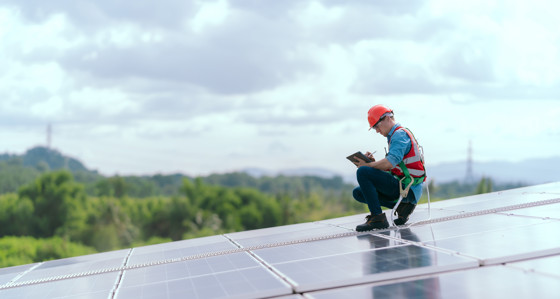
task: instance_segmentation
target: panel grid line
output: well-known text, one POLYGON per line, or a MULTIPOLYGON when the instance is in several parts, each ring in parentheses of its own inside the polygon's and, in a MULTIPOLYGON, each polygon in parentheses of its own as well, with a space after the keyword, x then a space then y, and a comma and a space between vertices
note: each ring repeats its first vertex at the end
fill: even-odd
MULTIPOLYGON (((281 279, 289 285, 295 295, 296 292, 295 289, 295 283, 278 271, 272 266, 262 259, 250 250, 245 251, 252 257, 265 267, 267 269, 270 271, 276 276, 281 279)), ((239 248, 242 250, 243 246, 234 240, 225 235, 223 236, 227 238, 227 239, 239 248)))
POLYGON ((45 262, 42 262, 37 264, 32 267, 31 267, 25 271, 21 273, 8 282, 7 285, 15 284, 15 282, 25 275, 43 264, 45 262))
MULTIPOLYGON (((120 287, 124 274, 124 270, 121 270, 114 287, 110 294, 110 298, 115 298, 116 295, 120 287)), ((126 267, 132 254, 134 250, 134 248, 131 248, 128 253, 124 261, 123 262, 123 267, 126 267)))
POLYGON ((484 215, 504 212, 513 210, 529 208, 534 207, 551 204, 560 203, 560 198, 554 198, 556 199, 551 199, 520 204, 489 209, 465 213, 452 216, 447 216, 423 221, 419 221, 413 224, 413 226, 429 224, 436 223, 453 220, 484 215))
MULTIPOLYGON (((353 230, 347 232, 308 238, 299 239, 287 241, 270 243, 253 246, 199 254, 178 258, 168 259, 133 265, 126 265, 119 267, 108 268, 90 271, 51 277, 28 281, 8 283, 0 286, 0 290, 25 286, 45 283, 68 279, 90 276, 154 266, 200 259, 250 251, 255 250, 293 245, 303 243, 334 239, 369 234, 376 231, 386 231, 385 230, 375 230, 363 232, 357 232, 353 230)), ((420 221, 407 226, 401 226, 401 228, 406 227, 422 225, 478 216, 514 210, 551 204, 560 203, 560 198, 532 202, 508 206, 465 213, 453 216, 448 216, 424 221, 420 221)))

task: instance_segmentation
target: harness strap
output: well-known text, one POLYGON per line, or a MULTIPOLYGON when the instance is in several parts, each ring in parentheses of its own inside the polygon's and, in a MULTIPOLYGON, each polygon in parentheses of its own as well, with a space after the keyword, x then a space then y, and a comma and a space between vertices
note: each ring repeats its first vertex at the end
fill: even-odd
POLYGON ((421 177, 416 177, 416 178, 411 176, 409 171, 403 161, 399 162, 399 166, 404 174, 404 177, 399 179, 399 183, 400 193, 402 197, 407 197, 409 191, 411 186, 420 184, 420 183, 424 182, 426 176, 424 175, 421 177), (403 190, 403 186, 402 188, 403 182, 406 187, 403 190))
POLYGON ((404 180, 408 177, 404 177, 400 180, 399 181, 400 195, 402 198, 407 197, 409 191, 411 186, 413 185, 414 181, 412 180, 410 180, 410 182, 403 190, 402 184, 403 180, 404 180))

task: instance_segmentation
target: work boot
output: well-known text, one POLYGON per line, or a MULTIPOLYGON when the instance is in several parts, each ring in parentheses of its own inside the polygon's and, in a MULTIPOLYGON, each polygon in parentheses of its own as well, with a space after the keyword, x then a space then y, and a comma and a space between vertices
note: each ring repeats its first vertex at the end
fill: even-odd
POLYGON ((389 227, 389 224, 386 217, 385 213, 382 213, 378 215, 367 215, 366 218, 366 222, 363 224, 361 224, 356 227, 356 231, 360 232, 367 231, 375 229, 384 229, 389 227))
POLYGON ((395 225, 402 225, 406 223, 409 219, 409 217, 415 209, 416 205, 410 203, 402 202, 401 202, 397 208, 396 211, 398 218, 394 220, 395 225))

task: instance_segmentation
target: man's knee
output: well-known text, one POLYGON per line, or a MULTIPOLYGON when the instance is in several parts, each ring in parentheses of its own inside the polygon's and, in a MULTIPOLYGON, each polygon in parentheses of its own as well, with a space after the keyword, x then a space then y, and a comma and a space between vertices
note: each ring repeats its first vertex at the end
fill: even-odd
POLYGON ((363 194, 360 187, 355 187, 352 194, 354 199, 360 202, 364 202, 363 195, 363 194))
POLYGON ((357 177, 358 178, 366 176, 373 168, 366 166, 362 166, 358 168, 356 173, 357 177))

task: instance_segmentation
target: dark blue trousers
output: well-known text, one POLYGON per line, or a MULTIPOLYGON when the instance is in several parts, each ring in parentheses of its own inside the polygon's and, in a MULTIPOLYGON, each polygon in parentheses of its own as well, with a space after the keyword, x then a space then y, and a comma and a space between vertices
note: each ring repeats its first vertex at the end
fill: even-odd
MULTIPOLYGON (((357 179, 359 186, 353 190, 353 197, 359 202, 367 204, 370 211, 374 216, 382 213, 381 205, 392 209, 398 200, 400 195, 399 185, 399 181, 389 173, 367 166, 360 166, 357 171, 357 179)), ((403 199, 404 202, 414 202, 414 196, 413 192, 409 192, 407 198, 403 199)))

